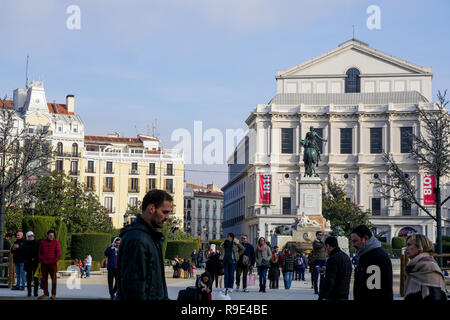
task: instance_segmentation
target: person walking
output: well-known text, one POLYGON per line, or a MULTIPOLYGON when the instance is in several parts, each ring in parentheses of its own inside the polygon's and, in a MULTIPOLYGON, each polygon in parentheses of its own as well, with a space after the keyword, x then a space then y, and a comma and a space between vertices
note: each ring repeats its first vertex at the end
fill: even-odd
POLYGON ((323 241, 323 231, 316 231, 316 238, 313 242, 312 258, 313 262, 313 274, 312 272, 313 281, 314 293, 319 294, 319 277, 320 275, 320 280, 322 283, 323 279, 322 273, 323 275, 322 269, 325 265, 326 259, 326 252, 325 245, 323 241))
POLYGON ((198 254, 196 250, 194 249, 192 253, 191 254, 191 258, 193 262, 194 262, 196 267, 198 268, 198 263, 197 258, 198 260, 198 254))
POLYGON ((305 281, 305 271, 307 264, 306 258, 303 254, 303 252, 299 252, 301 253, 297 256, 295 263, 296 279, 300 281, 305 281))
MULTIPOLYGON (((7 232, 3 240, 3 250, 11 251, 11 245, 10 241, 12 237, 12 234, 7 232)), ((9 262, 9 253, 4 253, 1 255, 2 259, 0 263, 3 263, 8 264, 9 262)), ((3 277, 7 278, 9 276, 8 273, 9 271, 7 265, 5 268, 4 266, 3 277)), ((2 277, 2 273, 0 271, 0 277, 2 277)))
POLYGON ((90 271, 92 263, 92 256, 88 253, 87 252, 85 259, 85 265, 86 273, 86 277, 90 277, 90 271))
POLYGON ((288 290, 290 289, 293 277, 294 268, 295 262, 294 256, 291 253, 289 249, 285 249, 285 252, 284 257, 282 263, 282 267, 284 282, 285 289, 288 290))
POLYGON ((23 232, 16 232, 16 240, 12 246, 11 251, 13 254, 13 258, 16 274, 16 285, 11 290, 24 290, 26 278, 25 273, 24 267, 25 257, 24 253, 23 248, 26 242, 26 241, 23 237, 23 232))
POLYGON ((256 264, 258 271, 260 288, 259 292, 266 293, 266 283, 267 271, 270 266, 270 262, 269 261, 272 255, 271 248, 267 245, 264 237, 260 237, 258 240, 256 249, 255 250, 255 258, 256 264))
POLYGON ((324 282, 324 284, 320 291, 319 300, 348 300, 352 268, 352 264, 349 256, 342 251, 338 245, 337 237, 328 237, 325 241, 326 249, 328 256, 326 263, 324 282))
POLYGON ((277 254, 277 250, 275 249, 274 249, 270 260, 269 261, 269 270, 268 274, 269 280, 269 288, 272 289, 278 289, 279 287, 280 270, 279 263, 279 258, 277 254))
POLYGON ((115 237, 112 242, 111 246, 107 247, 104 254, 107 258, 108 285, 109 292, 111 300, 113 300, 117 291, 118 281, 118 253, 120 245, 121 240, 119 237, 115 237))
POLYGON ((255 263, 255 250, 253 246, 248 242, 248 236, 244 234, 241 238, 241 242, 245 249, 244 253, 239 259, 237 263, 236 274, 236 291, 238 291, 240 286, 240 279, 242 274, 242 292, 248 292, 247 287, 247 277, 248 273, 252 270, 255 263))
POLYGON ((36 271, 39 263, 39 242, 35 238, 35 234, 31 231, 26 232, 26 242, 23 247, 23 250, 25 258, 24 264, 24 268, 26 272, 26 277, 28 296, 31 297, 32 281, 34 285, 34 297, 38 297, 39 282, 38 278, 34 277, 36 271))
POLYGON ((142 214, 131 224, 123 228, 119 236, 121 239, 118 256, 118 279, 119 277, 117 298, 121 300, 168 300, 168 296, 162 251, 163 235, 158 229, 163 227, 164 223, 169 220, 169 215, 172 210, 173 197, 164 190, 155 189, 148 192, 144 197, 142 203, 142 214))
POLYGON ((444 276, 438 264, 431 254, 433 251, 433 244, 426 236, 419 234, 414 234, 407 237, 407 244, 405 252, 410 260, 406 267, 405 298, 406 301, 419 301, 423 300, 446 301, 446 285, 444 276))
POLYGON ((59 242, 56 238, 56 232, 53 230, 49 230, 47 233, 47 238, 40 241, 39 248, 39 261, 41 264, 42 281, 43 285, 44 294, 39 297, 39 299, 44 299, 49 297, 48 284, 48 276, 50 275, 52 282, 52 290, 51 299, 56 299, 57 280, 56 276, 57 270, 57 263, 61 256, 61 247, 59 242))
POLYGON ((360 301, 370 301, 370 302, 383 300, 386 301, 393 300, 393 277, 391 260, 382 247, 380 242, 372 234, 368 227, 364 225, 361 225, 352 230, 351 235, 352 246, 357 250, 357 254, 359 259, 354 275, 354 286, 353 291, 354 299, 360 301), (369 277, 377 277, 376 281, 368 281, 369 277))
POLYGON ((189 276, 189 264, 187 259, 185 258, 182 260, 181 267, 183 271, 183 278, 187 279, 189 276))
POLYGON ((221 254, 223 258, 224 278, 225 283, 224 284, 225 290, 229 292, 233 292, 234 279, 234 275, 236 268, 236 263, 244 253, 245 249, 242 245, 238 242, 233 233, 228 233, 226 240, 221 244, 220 248, 221 254))

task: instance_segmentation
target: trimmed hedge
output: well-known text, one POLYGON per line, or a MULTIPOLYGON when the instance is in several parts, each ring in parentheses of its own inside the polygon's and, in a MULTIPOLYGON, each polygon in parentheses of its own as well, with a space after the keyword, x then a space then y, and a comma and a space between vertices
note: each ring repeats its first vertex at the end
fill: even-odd
POLYGON ((400 249, 404 247, 406 247, 406 237, 393 237, 392 240, 392 249, 400 249))
POLYGON ((210 239, 209 244, 214 244, 217 246, 215 247, 220 247, 221 245, 225 240, 226 239, 218 239, 216 240, 211 240, 210 239))
POLYGON ((450 242, 450 236, 448 235, 446 236, 442 236, 442 241, 445 242, 450 242))
POLYGON ((164 258, 167 259, 172 259, 176 256, 189 259, 191 258, 191 253, 195 250, 197 250, 197 243, 196 241, 188 240, 171 240, 167 241, 167 247, 166 249, 164 258))
POLYGON ((113 242, 114 238, 119 237, 119 235, 122 229, 113 229, 111 233, 111 243, 113 242))
POLYGON ((68 241, 67 232, 68 234, 67 226, 56 217, 46 216, 25 216, 22 221, 22 228, 24 235, 29 231, 33 231, 35 235, 35 239, 39 240, 47 238, 47 232, 52 229, 56 231, 56 239, 60 242, 61 248, 61 259, 65 259, 67 248, 68 241))
POLYGON ((63 271, 67 270, 67 268, 71 265, 73 265, 73 260, 59 260, 57 263, 57 270, 59 271, 63 271))
POLYGON ((73 233, 71 239, 71 259, 84 259, 87 253, 91 254, 93 261, 101 261, 104 257, 104 252, 107 247, 111 245, 111 234, 107 233, 73 233))

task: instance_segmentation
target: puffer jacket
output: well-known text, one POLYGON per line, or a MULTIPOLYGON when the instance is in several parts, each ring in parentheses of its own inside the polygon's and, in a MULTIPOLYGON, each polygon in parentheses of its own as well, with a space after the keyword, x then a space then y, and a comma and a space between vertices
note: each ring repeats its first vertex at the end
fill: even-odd
POLYGON ((286 254, 283 259, 282 266, 283 273, 284 272, 292 272, 294 271, 295 263, 295 259, 293 255, 291 254, 286 254))
POLYGON ((132 224, 123 229, 120 234, 121 242, 118 254, 118 300, 168 300, 168 295, 161 247, 164 240, 162 233, 154 229, 150 226, 139 216, 132 224))

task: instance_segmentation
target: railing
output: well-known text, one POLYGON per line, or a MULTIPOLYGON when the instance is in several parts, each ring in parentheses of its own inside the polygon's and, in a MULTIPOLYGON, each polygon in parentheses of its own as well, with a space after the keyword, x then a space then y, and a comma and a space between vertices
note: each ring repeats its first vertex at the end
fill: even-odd
POLYGON ((95 189, 95 185, 91 185, 93 186, 86 186, 87 190, 90 191, 94 191, 95 189))
POLYGON ((140 192, 138 187, 136 188, 129 187, 128 189, 128 193, 138 193, 140 192))
POLYGON ((56 157, 62 157, 77 158, 81 158, 81 153, 77 152, 79 153, 60 152, 56 151, 55 154, 56 157))
POLYGON ((139 173, 138 169, 131 169, 129 174, 132 175, 138 175, 139 173))
POLYGON ((114 174, 114 170, 110 169, 112 170, 105 169, 104 173, 107 174, 114 174))
POLYGON ((86 170, 85 168, 85 173, 96 173, 95 170, 96 169, 91 169, 87 168, 86 170))
POLYGON ((80 172, 77 170, 76 171, 70 170, 69 175, 77 175, 78 176, 80 172))
POLYGON ((172 149, 167 149, 162 151, 162 153, 152 154, 143 153, 139 154, 133 153, 117 152, 89 151, 85 151, 85 156, 108 157, 120 158, 135 159, 150 159, 167 158, 171 159, 175 158, 179 158, 183 159, 184 155, 180 150, 172 149))
POLYGON ((114 192, 114 187, 110 187, 104 186, 103 188, 103 192, 114 192))
POLYGON ((173 170, 166 170, 166 174, 164 175, 169 176, 173 176, 174 174, 173 170))
POLYGON ((8 281, 8 288, 10 288, 11 289, 15 280, 15 269, 13 260, 13 256, 10 250, 0 250, 0 256, 3 260, 3 254, 9 254, 9 261, 6 263, 0 263, 0 282, 7 281, 8 281), (8 276, 6 277, 1 277, 4 273, 4 268, 8 268, 8 276))
POLYGON ((147 173, 147 175, 156 175, 156 170, 148 170, 147 173))

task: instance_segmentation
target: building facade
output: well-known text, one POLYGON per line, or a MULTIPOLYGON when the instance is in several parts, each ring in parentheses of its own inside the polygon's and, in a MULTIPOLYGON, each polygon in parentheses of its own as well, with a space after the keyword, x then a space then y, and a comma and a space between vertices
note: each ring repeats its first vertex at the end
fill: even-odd
MULTIPOLYGON (((416 162, 408 157, 413 143, 408 137, 408 133, 421 134, 423 125, 418 118, 417 107, 427 110, 437 109, 431 98, 432 73, 430 67, 422 67, 381 52, 356 39, 340 44, 336 49, 276 74, 277 94, 269 103, 257 105, 246 120, 249 130, 247 149, 243 141, 229 161, 230 171, 241 172, 240 178, 229 179, 228 184, 222 188, 225 194, 224 230, 247 233, 253 241, 260 236, 269 237, 277 225, 290 225, 299 213, 299 182, 304 173, 302 149, 299 144, 311 127, 328 142, 318 145, 322 152, 321 162, 317 171, 322 180, 336 181, 345 188, 347 199, 357 204, 363 209, 371 210, 371 221, 376 227, 376 233, 384 232, 385 241, 390 241, 392 237, 411 232, 418 232, 426 235, 434 241, 436 225, 432 219, 416 206, 405 201, 397 202, 383 199, 372 183, 378 178, 388 182, 390 178, 386 171, 386 166, 382 156, 383 151, 391 153, 404 172, 412 177, 418 187, 417 198, 424 199, 423 183, 426 173, 420 170, 416 162), (241 196, 246 198, 245 210, 232 209, 234 188, 246 179, 247 189, 241 196), (270 203, 261 202, 261 173, 270 178, 270 203), (238 223, 231 222, 236 215, 238 223)), ((448 202, 443 210, 443 234, 450 234, 449 206, 448 202)), ((450 192, 449 178, 442 180, 443 200, 450 192)))
POLYGON ((183 221, 184 202, 183 198, 184 184, 184 158, 182 152, 162 148, 159 140, 154 137, 139 134, 136 138, 121 137, 117 134, 110 134, 106 136, 96 136, 86 135, 84 124, 81 118, 74 111, 74 95, 67 95, 65 104, 48 103, 46 99, 43 82, 32 82, 24 89, 14 89, 14 100, 8 102, 17 112, 19 123, 27 123, 30 131, 40 128, 49 131, 49 138, 55 152, 51 170, 64 171, 70 178, 84 184, 98 196, 100 202, 107 210, 113 224, 114 228, 121 228, 134 218, 125 214, 129 208, 137 206, 138 202, 142 200, 146 192, 154 188, 166 190, 174 197, 173 212, 176 218, 183 221))
POLYGON ((203 241, 214 240, 223 238, 223 231, 222 227, 223 217, 223 193, 216 185, 209 185, 206 187, 199 186, 192 184, 186 184, 184 193, 185 195, 185 205, 184 228, 186 232, 191 234, 194 238, 200 236, 203 241))

